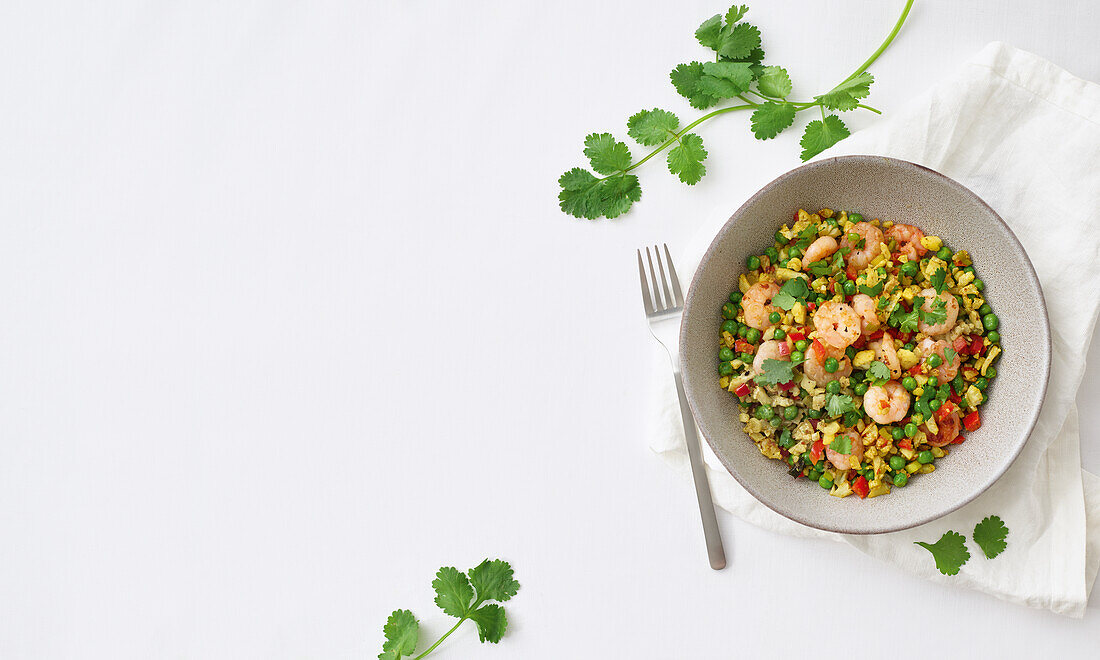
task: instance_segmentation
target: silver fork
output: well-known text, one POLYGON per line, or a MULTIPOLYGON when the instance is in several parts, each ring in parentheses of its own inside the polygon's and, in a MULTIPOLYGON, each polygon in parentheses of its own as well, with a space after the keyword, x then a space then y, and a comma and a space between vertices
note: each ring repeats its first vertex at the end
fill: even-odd
POLYGON ((665 264, 658 249, 655 245, 656 265, 648 247, 646 249, 646 260, 649 266, 649 277, 644 265, 641 250, 637 251, 643 301, 651 332, 668 353, 672 364, 686 441, 711 568, 719 570, 726 566, 725 554, 717 521, 709 484, 694 420, 685 395, 678 356, 678 344, 683 302, 681 289, 666 243, 664 248, 665 264), (666 279, 666 263, 669 277, 666 279), (671 292, 668 284, 671 278, 671 292))

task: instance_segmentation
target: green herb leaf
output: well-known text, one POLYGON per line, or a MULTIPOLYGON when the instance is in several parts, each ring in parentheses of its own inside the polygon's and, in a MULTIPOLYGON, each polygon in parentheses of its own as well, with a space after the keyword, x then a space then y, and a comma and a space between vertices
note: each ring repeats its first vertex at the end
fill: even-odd
POLYGON ((815 97, 827 108, 835 110, 846 111, 855 109, 858 104, 858 100, 867 97, 870 92, 870 86, 874 80, 871 74, 865 71, 854 78, 841 83, 825 94, 815 97))
POLYGON ((873 361, 870 365, 866 373, 877 382, 875 384, 879 384, 890 379, 891 375, 889 367, 884 363, 880 361, 873 361))
POLYGON ((796 302, 800 301, 804 302, 809 293, 809 287, 804 279, 800 278, 795 278, 787 281, 781 288, 779 292, 772 298, 772 303, 786 311, 791 310, 796 302))
POLYGON ((945 363, 951 365, 957 356, 957 352, 949 345, 944 351, 945 363))
POLYGON ((919 327, 919 317, 917 308, 910 312, 906 312, 902 306, 898 305, 890 317, 889 323, 897 328, 902 332, 916 332, 919 327))
POLYGON ((835 394, 830 396, 826 403, 826 410, 830 418, 839 417, 847 412, 851 412, 856 410, 856 406, 852 397, 845 394, 835 394))
POLYGON ((764 140, 773 138, 792 124, 795 117, 796 111, 793 105, 786 103, 780 103, 769 101, 762 104, 753 111, 751 118, 751 129, 757 139, 764 140))
POLYGON ((715 50, 719 47, 719 41, 722 28, 722 17, 720 14, 712 17, 703 22, 695 32, 695 35, 699 43, 705 47, 715 50))
POLYGON ((937 297, 932 303, 930 310, 926 310, 923 304, 918 310, 921 322, 930 325, 937 325, 943 323, 947 317, 945 301, 937 297))
POLYGON ((979 522, 974 528, 973 539, 982 550, 986 557, 992 559, 1004 551, 1007 546, 1006 539, 1009 531, 999 516, 991 515, 979 522))
POLYGON ((385 639, 381 653, 377 656, 381 660, 398 660, 403 656, 412 656, 417 643, 419 635, 419 624, 410 610, 396 610, 391 614, 383 628, 385 639))
POLYGON ((803 148, 801 159, 806 161, 829 148, 850 135, 849 130, 837 115, 827 115, 824 120, 816 120, 809 123, 806 128, 800 143, 803 148))
POLYGON ((693 185, 699 181, 705 173, 705 166, 701 163, 707 156, 707 152, 703 147, 702 139, 697 134, 688 134, 681 137, 676 146, 670 150, 667 159, 669 169, 671 173, 677 174, 682 182, 693 185))
POLYGON ((965 540, 963 536, 953 531, 948 530, 934 545, 923 542, 914 542, 931 552, 935 560, 936 566, 943 575, 956 575, 961 567, 969 560, 970 555, 965 545, 965 540))
POLYGON ((722 57, 733 59, 748 57, 752 51, 761 46, 761 35, 759 29, 751 24, 739 23, 732 26, 728 24, 723 28, 720 37, 720 41, 717 51, 722 57))
POLYGON ((562 189, 559 193, 559 204, 563 212, 578 218, 595 219, 601 217, 614 218, 626 212, 641 196, 641 190, 636 175, 622 174, 602 179, 598 179, 590 172, 582 168, 575 168, 561 175, 558 182, 562 189))
POLYGON ((851 453, 851 440, 848 434, 846 433, 837 437, 830 443, 829 448, 835 452, 846 455, 851 453))
POLYGON ((946 276, 947 274, 946 269, 941 267, 936 269, 928 279, 937 293, 940 294, 946 289, 945 284, 946 276))
POLYGON ((873 287, 869 287, 865 285, 861 284, 857 287, 858 291, 859 292, 872 297, 878 296, 882 291, 885 282, 880 282, 873 287))
POLYGON ((640 143, 647 146, 654 146, 662 143, 674 135, 679 125, 679 120, 675 114, 665 110, 655 108, 651 110, 643 110, 630 117, 628 121, 628 135, 640 143))
POLYGON ((629 167, 631 163, 631 157, 629 149, 625 143, 617 141, 609 132, 600 134, 591 134, 586 137, 584 153, 589 159, 592 167, 595 172, 606 175, 615 173, 629 167))
POLYGON ((435 603, 446 613, 455 617, 462 618, 468 614, 471 602, 474 597, 474 592, 467 575, 453 567, 443 567, 437 572, 436 579, 432 581, 432 586, 436 593, 435 603))
POLYGON ((786 98, 791 92, 793 88, 791 80, 786 70, 778 66, 769 66, 763 67, 760 74, 757 78, 757 88, 763 95, 779 98, 786 98))
POLYGON ((733 98, 746 91, 753 80, 753 75, 749 64, 742 62, 722 62, 710 62, 703 64, 703 74, 697 82, 697 89, 706 94, 721 99, 733 98))
POLYGON ((515 595, 520 587, 519 583, 513 579, 513 570, 508 562, 501 560, 486 560, 474 568, 470 569, 469 576, 471 582, 477 593, 478 598, 482 600, 494 600, 503 602, 508 600, 515 595))
POLYGON ((742 19, 747 13, 749 9, 747 5, 739 5, 741 6, 734 5, 726 12, 725 19, 727 25, 733 25, 742 19))
POLYGON ((719 102, 719 98, 706 93, 699 88, 699 82, 703 75, 703 64, 699 62, 692 62, 688 64, 679 64, 670 74, 670 79, 679 94, 688 99, 691 106, 697 109, 705 109, 713 106, 719 102))
POLYGON ((489 604, 481 607, 472 613, 470 617, 477 625, 479 638, 482 643, 487 642, 498 643, 505 633, 507 626, 507 620, 505 611, 501 606, 494 604, 489 604))
POLYGON ((772 386, 784 383, 791 382, 795 377, 794 368, 798 363, 783 360, 769 359, 765 359, 762 364, 763 371, 754 378, 755 382, 772 386))

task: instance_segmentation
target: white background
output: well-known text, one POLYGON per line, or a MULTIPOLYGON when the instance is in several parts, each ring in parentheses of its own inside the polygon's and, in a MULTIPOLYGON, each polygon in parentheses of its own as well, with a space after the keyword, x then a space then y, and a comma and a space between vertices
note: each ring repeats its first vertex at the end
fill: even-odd
MULTIPOLYGON (((431 578, 440 565, 472 566, 487 556, 509 559, 523 588, 509 604, 509 633, 499 647, 481 647, 469 623, 432 655, 441 658, 711 658, 873 652, 905 657, 949 654, 1083 656, 1100 643, 1100 603, 1079 622, 918 580, 836 544, 774 536, 719 512, 730 564, 722 573, 708 569, 692 489, 647 449, 642 422, 651 360, 659 355, 642 319, 633 248, 660 240, 681 247, 704 218, 727 215, 758 187, 797 164, 799 127, 766 144, 751 139, 746 116, 727 115, 699 129, 711 155, 705 180, 691 190, 674 180, 657 159, 641 170, 643 201, 619 221, 581 222, 557 211, 557 176, 578 164, 586 132, 624 130, 629 114, 656 105, 696 118, 667 81, 672 66, 704 55, 691 34, 703 19, 727 8, 719 2, 132 3, 6 3, 0 7, 0 469, 0 658, 365 658, 379 652, 383 622, 394 607, 412 608, 432 639, 451 624, 432 604, 431 578)), ((1086 79, 1100 80, 1097 3, 919 0, 895 45, 871 69, 877 78, 869 102, 890 114, 995 38, 1038 53, 1086 79)), ((749 17, 762 29, 769 62, 788 67, 800 97, 826 90, 865 60, 892 26, 902 1, 755 2, 749 17)), ((1084 466, 1100 472, 1100 370, 1093 364, 1079 396, 1084 466)), ((854 129, 877 121, 872 114, 849 114, 854 129)))

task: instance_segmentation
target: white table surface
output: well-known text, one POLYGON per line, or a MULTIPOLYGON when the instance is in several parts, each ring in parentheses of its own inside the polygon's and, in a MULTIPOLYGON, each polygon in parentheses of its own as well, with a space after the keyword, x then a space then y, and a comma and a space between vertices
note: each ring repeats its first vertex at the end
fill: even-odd
MULTIPOLYGON (((680 247, 709 213, 727 214, 760 185, 798 164, 797 129, 765 144, 751 139, 745 116, 727 116, 699 129, 711 154, 706 179, 692 190, 675 181, 658 162, 641 170, 644 200, 621 221, 580 222, 558 212, 556 177, 581 161, 583 135, 609 129, 623 138, 628 115, 655 104, 695 118, 666 80, 673 65, 702 55, 691 34, 700 21, 726 7, 716 2, 372 3, 8 3, 0 7, 0 304, 0 658, 364 658, 379 652, 382 624, 394 607, 412 608, 432 637, 451 625, 432 603, 431 578, 440 565, 472 566, 487 556, 510 559, 523 588, 508 606, 511 628, 499 647, 481 646, 468 623, 433 658, 693 658, 801 655, 836 644, 900 656, 981 652, 986 656, 1084 657, 1100 642, 1100 603, 1080 622, 922 581, 837 544, 776 536, 719 513, 730 564, 722 573, 707 568, 692 488, 648 450, 642 422, 653 343, 642 320, 632 249, 659 240, 680 247), (787 632, 812 629, 822 641, 811 647, 787 632)), ((993 39, 1033 50, 1085 78, 1100 80, 1097 3, 919 0, 900 38, 876 65, 871 103, 890 114, 993 39)), ((802 95, 826 89, 863 61, 892 26, 901 1, 755 2, 750 17, 763 31, 770 62, 786 65, 802 95)), ((1100 370, 1093 364, 1080 391, 1083 464, 1100 472, 1100 370)), ((851 113, 853 128, 870 125, 875 116, 851 113)))

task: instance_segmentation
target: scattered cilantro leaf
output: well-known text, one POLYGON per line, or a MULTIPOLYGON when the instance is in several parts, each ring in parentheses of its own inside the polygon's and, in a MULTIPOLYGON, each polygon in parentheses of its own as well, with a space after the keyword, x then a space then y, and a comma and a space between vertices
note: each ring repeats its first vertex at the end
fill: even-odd
POLYGON ((816 120, 809 123, 806 128, 800 143, 803 148, 801 159, 806 161, 831 147, 841 140, 849 136, 850 132, 843 122, 835 115, 828 115, 822 120, 816 120))
POLYGON ((715 50, 719 47, 721 30, 722 30, 722 16, 718 14, 703 22, 695 32, 696 39, 703 46, 715 50))
POLYGON ((846 455, 851 453, 851 440, 848 434, 846 433, 837 437, 830 443, 829 448, 835 452, 846 455))
POLYGON ((881 293, 884 286, 884 282, 880 282, 873 287, 869 287, 863 284, 858 285, 858 292, 873 297, 877 296, 881 293))
POLYGON ((631 163, 631 157, 629 149, 625 143, 617 141, 609 132, 600 134, 591 134, 586 137, 584 153, 589 159, 593 170, 598 173, 608 175, 627 169, 631 163))
POLYGON ((965 540, 963 536, 953 531, 948 530, 934 545, 923 542, 914 542, 929 551, 934 557, 937 569, 944 575, 956 575, 961 567, 969 560, 970 555, 965 545, 965 540))
POLYGON ((787 128, 792 125, 797 111, 793 105, 786 103, 779 103, 771 101, 767 101, 754 110, 751 117, 751 127, 755 137, 761 140, 771 139, 787 128))
POLYGON ((996 515, 989 515, 974 527, 973 538, 988 559, 992 559, 1004 551, 1007 546, 1006 539, 1009 531, 1002 520, 996 515))
POLYGON ((722 31, 717 51, 722 57, 734 59, 747 57, 755 49, 761 46, 761 35, 758 27, 745 23, 738 23, 734 26, 727 25, 722 31))
POLYGON ((670 78, 678 93, 687 99, 692 107, 701 110, 714 106, 719 102, 719 98, 706 93, 699 88, 699 82, 703 75, 703 64, 699 62, 692 62, 688 64, 679 64, 670 74, 670 78))
POLYGON ((419 637, 419 624, 410 610, 395 610, 388 619, 383 629, 385 640, 383 644, 382 651, 377 657, 381 660, 398 660, 403 656, 412 656, 419 637))
POLYGON ((945 289, 945 282, 947 273, 945 268, 936 268, 929 278, 932 287, 936 290, 937 294, 941 294, 945 289))
POLYGON ((856 410, 856 406, 852 397, 845 394, 835 394, 830 396, 826 403, 826 411, 831 418, 839 417, 847 412, 851 412, 856 410))
POLYGON ((469 606, 474 597, 474 591, 467 576, 453 567, 443 567, 437 573, 436 579, 432 581, 432 586, 436 593, 435 603, 446 613, 452 616, 461 618, 469 614, 469 606))
POLYGON ((697 89, 708 95, 721 99, 733 98, 747 90, 753 78, 749 63, 721 61, 722 62, 710 62, 703 64, 703 74, 697 82, 697 89))
POLYGON ((501 606, 494 604, 487 604, 473 612, 470 617, 476 623, 480 642, 498 643, 503 636, 507 627, 507 620, 505 611, 501 606))
POLYGON ((924 304, 918 309, 921 322, 930 325, 937 325, 944 322, 947 317, 945 301, 939 298, 935 298, 931 305, 931 309, 925 309, 924 304))
POLYGON ((902 306, 899 304, 890 317, 889 322, 896 327, 902 332, 916 332, 919 328, 919 315, 916 309, 910 312, 906 312, 902 306))
POLYGON ((791 80, 786 70, 778 66, 767 66, 762 68, 761 74, 757 77, 757 88, 763 95, 778 98, 786 98, 791 92, 793 88, 791 80))
POLYGON ((870 92, 870 86, 875 80, 870 73, 864 71, 857 76, 841 83, 825 94, 815 97, 825 108, 842 111, 848 111, 857 108, 858 100, 868 96, 870 92))
POLYGON ((772 386, 784 383, 791 382, 795 377, 794 368, 798 363, 789 361, 772 359, 765 359, 762 364, 763 371, 754 378, 755 382, 772 386))
POLYGON ((651 110, 643 110, 630 117, 628 121, 628 135, 643 145, 648 146, 657 145, 674 136, 680 121, 674 113, 664 110, 655 108, 651 110))
POLYGON ((702 162, 707 156, 707 152, 703 147, 702 139, 697 134, 688 134, 681 137, 677 146, 670 150, 667 160, 670 173, 677 174, 682 182, 693 185, 699 181, 705 173, 706 169, 702 162))
POLYGON ((480 600, 493 600, 504 602, 512 598, 519 590, 520 584, 513 579, 513 570, 509 564, 502 560, 490 560, 486 559, 476 567, 469 570, 470 580, 480 600))
POLYGON ((600 179, 596 178, 592 173, 582 168, 575 168, 561 175, 558 182, 562 189, 559 193, 559 205, 563 211, 578 218, 595 219, 601 217, 614 218, 626 212, 632 204, 640 199, 641 193, 637 177, 630 174, 622 174, 600 179))
POLYGON ((946 364, 952 364, 957 356, 957 353, 950 344, 949 346, 945 348, 944 355, 946 364))
POLYGON ((876 382, 876 384, 881 384, 881 381, 889 380, 891 375, 889 367, 885 363, 876 360, 871 363, 867 371, 868 375, 872 377, 876 382))
POLYGON ((747 13, 749 9, 747 5, 734 5, 726 12, 725 19, 727 25, 733 25, 742 19, 747 13))
POLYGON ((800 278, 794 278, 789 280, 781 287, 779 292, 771 299, 773 304, 787 311, 793 308, 796 302, 805 302, 806 298, 809 294, 809 287, 804 279, 800 278))

